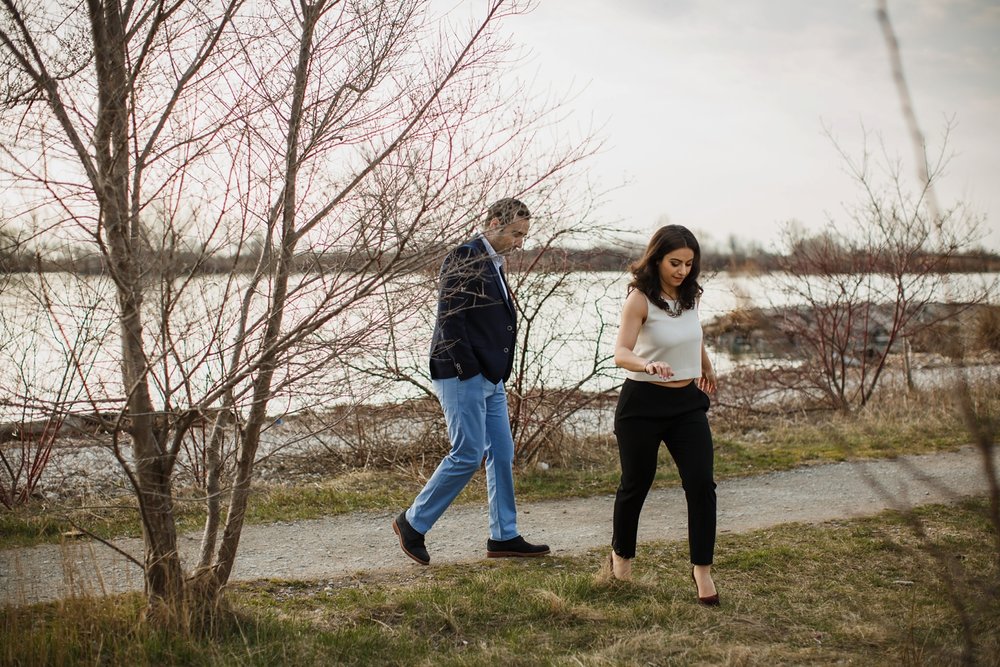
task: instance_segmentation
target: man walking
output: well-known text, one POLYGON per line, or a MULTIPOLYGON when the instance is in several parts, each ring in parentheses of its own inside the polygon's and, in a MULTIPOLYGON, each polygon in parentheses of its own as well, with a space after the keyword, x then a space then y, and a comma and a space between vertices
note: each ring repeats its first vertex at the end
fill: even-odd
POLYGON ((437 317, 431 345, 430 363, 431 379, 445 416, 451 449, 412 504, 391 522, 405 555, 425 566, 431 561, 423 538, 480 467, 485 454, 489 510, 490 537, 487 541, 487 557, 521 557, 546 555, 550 552, 548 545, 533 545, 524 540, 517 530, 513 475, 514 446, 510 427, 504 383, 511 375, 516 338, 516 310, 503 268, 503 253, 521 247, 529 229, 530 210, 521 202, 507 197, 490 206, 484 229, 471 240, 451 251, 443 261, 437 317))

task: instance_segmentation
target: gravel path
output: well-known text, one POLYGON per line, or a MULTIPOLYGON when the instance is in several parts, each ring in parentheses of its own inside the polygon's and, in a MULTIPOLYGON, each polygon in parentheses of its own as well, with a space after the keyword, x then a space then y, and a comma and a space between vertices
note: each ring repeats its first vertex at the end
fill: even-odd
MULTIPOLYGON (((790 522, 818 522, 871 515, 887 509, 954 501, 965 496, 986 493, 986 481, 979 452, 970 447, 954 452, 906 457, 890 460, 828 464, 720 482, 718 490, 720 542, 726 534, 744 532, 790 522)), ((314 520, 244 527, 233 580, 276 578, 302 580, 345 577, 360 571, 388 571, 419 567, 403 555, 390 525, 392 514, 363 512, 314 520)), ((100 543, 80 542, 0 551, 0 604, 53 600, 75 591, 96 594, 142 589, 141 570, 100 543)), ((519 504, 519 525, 527 540, 551 544, 554 558, 609 545, 613 496, 599 497, 519 504)), ((449 509, 426 538, 433 564, 475 561, 484 558, 488 524, 485 506, 456 506, 449 509)), ((640 529, 640 541, 686 539, 686 512, 681 488, 654 489, 647 500, 640 529)), ((183 535, 179 542, 186 565, 196 556, 200 534, 183 535)), ((115 545, 142 560, 142 540, 121 538, 115 545)))

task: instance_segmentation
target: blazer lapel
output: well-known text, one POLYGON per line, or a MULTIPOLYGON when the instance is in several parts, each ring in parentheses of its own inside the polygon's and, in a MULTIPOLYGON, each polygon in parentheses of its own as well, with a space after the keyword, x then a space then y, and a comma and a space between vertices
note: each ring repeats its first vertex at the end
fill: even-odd
POLYGON ((507 281, 505 273, 501 265, 498 270, 500 281, 501 290, 505 297, 508 307, 512 313, 515 311, 514 302, 514 296, 512 290, 511 290, 507 281))
POLYGON ((508 285, 502 268, 497 267, 483 242, 481 237, 476 239, 478 247, 484 257, 498 290, 503 297, 506 304, 511 313, 515 313, 515 308, 513 300, 513 294, 508 285))

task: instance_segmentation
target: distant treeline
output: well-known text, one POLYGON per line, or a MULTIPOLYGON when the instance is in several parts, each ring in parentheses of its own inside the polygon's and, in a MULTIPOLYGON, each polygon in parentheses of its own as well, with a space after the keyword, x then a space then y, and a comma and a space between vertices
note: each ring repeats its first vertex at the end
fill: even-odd
MULTIPOLYGON (((622 271, 642 254, 643 248, 598 247, 592 248, 550 248, 524 250, 509 259, 518 270, 549 271, 622 271)), ((165 275, 248 273, 257 268, 257 256, 211 255, 180 251, 157 254, 151 253, 147 265, 151 271, 165 275)), ((97 275, 105 272, 104 260, 98 255, 43 255, 0 247, 0 273, 49 272, 70 272, 80 274, 97 275)), ((769 252, 733 252, 706 250, 702 258, 702 270, 706 272, 731 271, 762 273, 784 270, 789 257, 769 252)), ((321 254, 305 253, 297 257, 295 270, 305 272, 321 270, 361 270, 366 264, 377 267, 390 260, 391 255, 373 256, 369 254, 330 252, 321 254)), ((978 250, 945 258, 928 254, 924 258, 926 266, 944 272, 1000 272, 1000 254, 978 250)), ((437 271, 445 247, 421 248, 409 258, 426 259, 428 271, 437 271)))

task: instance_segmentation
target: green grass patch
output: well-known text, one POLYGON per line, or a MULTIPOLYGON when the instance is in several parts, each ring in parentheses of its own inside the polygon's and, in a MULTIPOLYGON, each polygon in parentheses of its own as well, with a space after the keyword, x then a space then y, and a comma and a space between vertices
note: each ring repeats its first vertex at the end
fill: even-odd
MULTIPOLYGON (((134 500, 128 496, 108 499, 91 499, 70 507, 53 507, 34 504, 0 512, 0 548, 10 548, 30 546, 37 544, 58 542, 66 536, 73 535, 77 530, 76 526, 82 526, 95 535, 103 538, 141 536, 141 528, 134 500)), ((181 526, 194 526, 189 520, 192 508, 185 509, 182 503, 178 508, 178 521, 181 526)))
POLYGON ((599 574, 605 554, 416 568, 317 582, 267 581, 234 586, 227 599, 228 609, 207 631, 166 633, 141 621, 141 597, 130 595, 5 609, 0 612, 0 660, 3 664, 258 665, 288 664, 401 665, 562 665, 687 664, 773 665, 830 664, 961 664, 966 636, 952 600, 961 599, 978 663, 994 664, 1000 652, 1000 581, 995 539, 984 498, 956 505, 924 507, 915 513, 927 538, 920 538, 904 515, 887 513, 868 519, 812 525, 786 525, 743 535, 723 535, 718 543, 715 577, 724 605, 715 609, 697 606, 684 542, 640 544, 633 583, 611 582, 599 574))
POLYGON ((412 476, 396 471, 379 471, 365 470, 339 475, 325 482, 308 485, 280 486, 257 486, 251 498, 247 520, 252 523, 263 523, 317 518, 363 510, 390 510, 407 506, 422 486, 421 482, 412 476))

